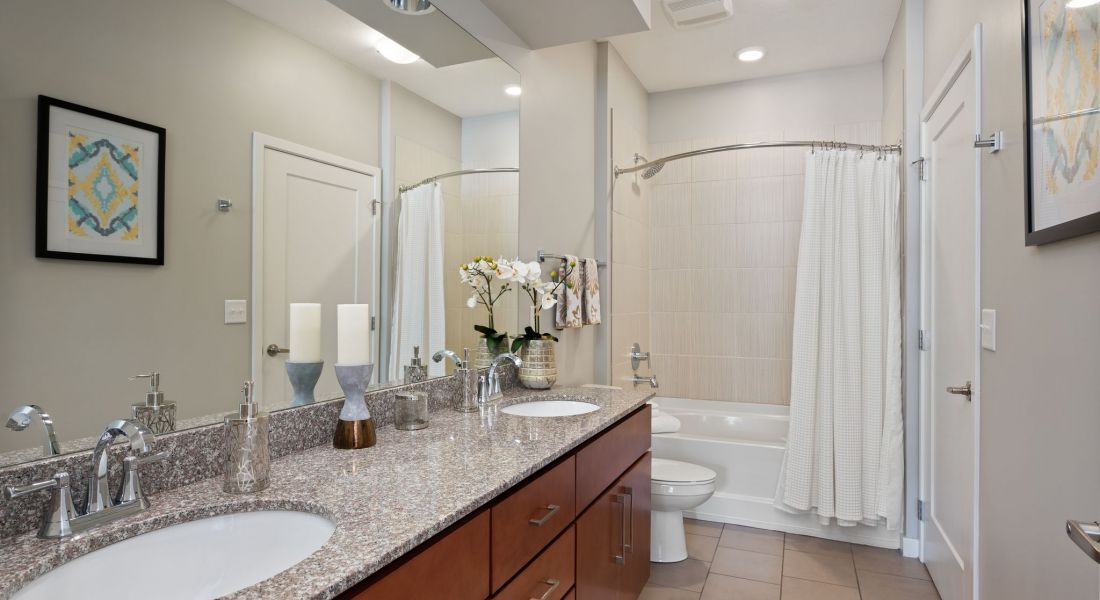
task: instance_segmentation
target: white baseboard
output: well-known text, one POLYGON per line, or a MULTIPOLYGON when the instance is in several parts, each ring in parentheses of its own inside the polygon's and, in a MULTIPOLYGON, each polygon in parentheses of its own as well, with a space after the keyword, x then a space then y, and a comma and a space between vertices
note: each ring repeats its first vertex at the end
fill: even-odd
POLYGON ((909 538, 905 537, 902 542, 902 552, 904 557, 911 558, 915 558, 919 557, 920 549, 920 542, 918 538, 909 538))

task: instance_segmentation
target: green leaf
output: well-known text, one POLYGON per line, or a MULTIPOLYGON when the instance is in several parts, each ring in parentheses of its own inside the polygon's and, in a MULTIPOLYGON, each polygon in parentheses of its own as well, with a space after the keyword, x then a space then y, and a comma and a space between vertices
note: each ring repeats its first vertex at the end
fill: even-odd
POLYGON ((523 337, 517 337, 512 341, 511 348, 511 352, 515 353, 527 343, 527 339, 523 337))

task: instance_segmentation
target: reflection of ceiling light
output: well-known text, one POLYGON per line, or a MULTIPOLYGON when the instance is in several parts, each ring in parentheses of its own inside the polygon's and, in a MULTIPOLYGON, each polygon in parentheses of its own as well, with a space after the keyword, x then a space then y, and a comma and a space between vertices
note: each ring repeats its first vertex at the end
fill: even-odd
POLYGON ((510 96, 514 96, 518 97, 522 94, 522 90, 521 86, 513 84, 514 85, 509 85, 504 88, 504 92, 510 96))
POLYGON ((737 52, 737 58, 743 62, 753 62, 761 60, 765 54, 764 48, 760 47, 748 47, 742 49, 737 52))
POLYGON ((1095 5, 1100 3, 1100 0, 1069 0, 1066 4, 1066 8, 1082 8, 1095 5))
POLYGON ((435 11, 435 7, 427 0, 382 0, 383 4, 394 10, 403 14, 414 15, 424 15, 435 11))
POLYGON ((398 64, 409 64, 418 60, 419 56, 408 50, 399 44, 388 38, 382 37, 375 45, 375 49, 386 59, 398 64))

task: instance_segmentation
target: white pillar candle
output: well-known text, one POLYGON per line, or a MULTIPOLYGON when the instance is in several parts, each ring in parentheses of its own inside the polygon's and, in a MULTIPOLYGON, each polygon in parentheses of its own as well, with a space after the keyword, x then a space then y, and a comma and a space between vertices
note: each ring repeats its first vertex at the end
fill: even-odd
POLYGON ((289 361, 306 363, 313 362, 318 362, 322 360, 321 349, 321 305, 317 303, 290 303, 289 308, 289 333, 288 337, 289 351, 289 361))
POLYGON ((337 364, 364 364, 371 363, 370 334, 370 313, 369 304, 339 304, 337 308, 338 323, 337 338, 337 364))

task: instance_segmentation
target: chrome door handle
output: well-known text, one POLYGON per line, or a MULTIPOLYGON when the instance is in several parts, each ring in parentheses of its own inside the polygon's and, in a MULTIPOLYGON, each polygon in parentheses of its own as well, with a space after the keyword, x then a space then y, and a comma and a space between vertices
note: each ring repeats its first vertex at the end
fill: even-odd
POLYGON ((289 348, 282 348, 277 345, 273 343, 268 345, 265 350, 268 356, 275 357, 279 354, 284 353, 289 353, 289 348))
POLYGON ((622 565, 625 564, 626 552, 627 545, 626 542, 626 519, 627 515, 626 506, 626 494, 614 494, 612 497, 613 501, 622 506, 622 517, 620 521, 621 534, 620 538, 621 546, 621 551, 613 557, 616 564, 622 565))
POLYGON ((540 582, 549 585, 549 588, 539 597, 533 597, 529 600, 547 600, 560 585, 561 581, 553 578, 548 578, 540 582))
POLYGON ((535 518, 529 519, 529 524, 537 526, 542 526, 560 510, 560 505, 549 504, 543 508, 548 511, 545 515, 537 519, 535 518))
POLYGON ((1091 558, 1096 562, 1100 564, 1100 522, 1083 522, 1070 520, 1066 522, 1066 530, 1067 534, 1074 543, 1091 558))
POLYGON ((968 380, 964 386, 949 386, 945 389, 949 394, 962 395, 966 397, 969 402, 972 398, 972 382, 968 380))
POLYGON ((624 487, 623 491, 629 501, 629 508, 624 503, 624 543, 623 545, 624 555, 628 552, 633 553, 633 491, 631 487, 624 487), (626 536, 625 531, 629 527, 629 536, 626 536), (629 542, 626 541, 628 538, 629 542))

